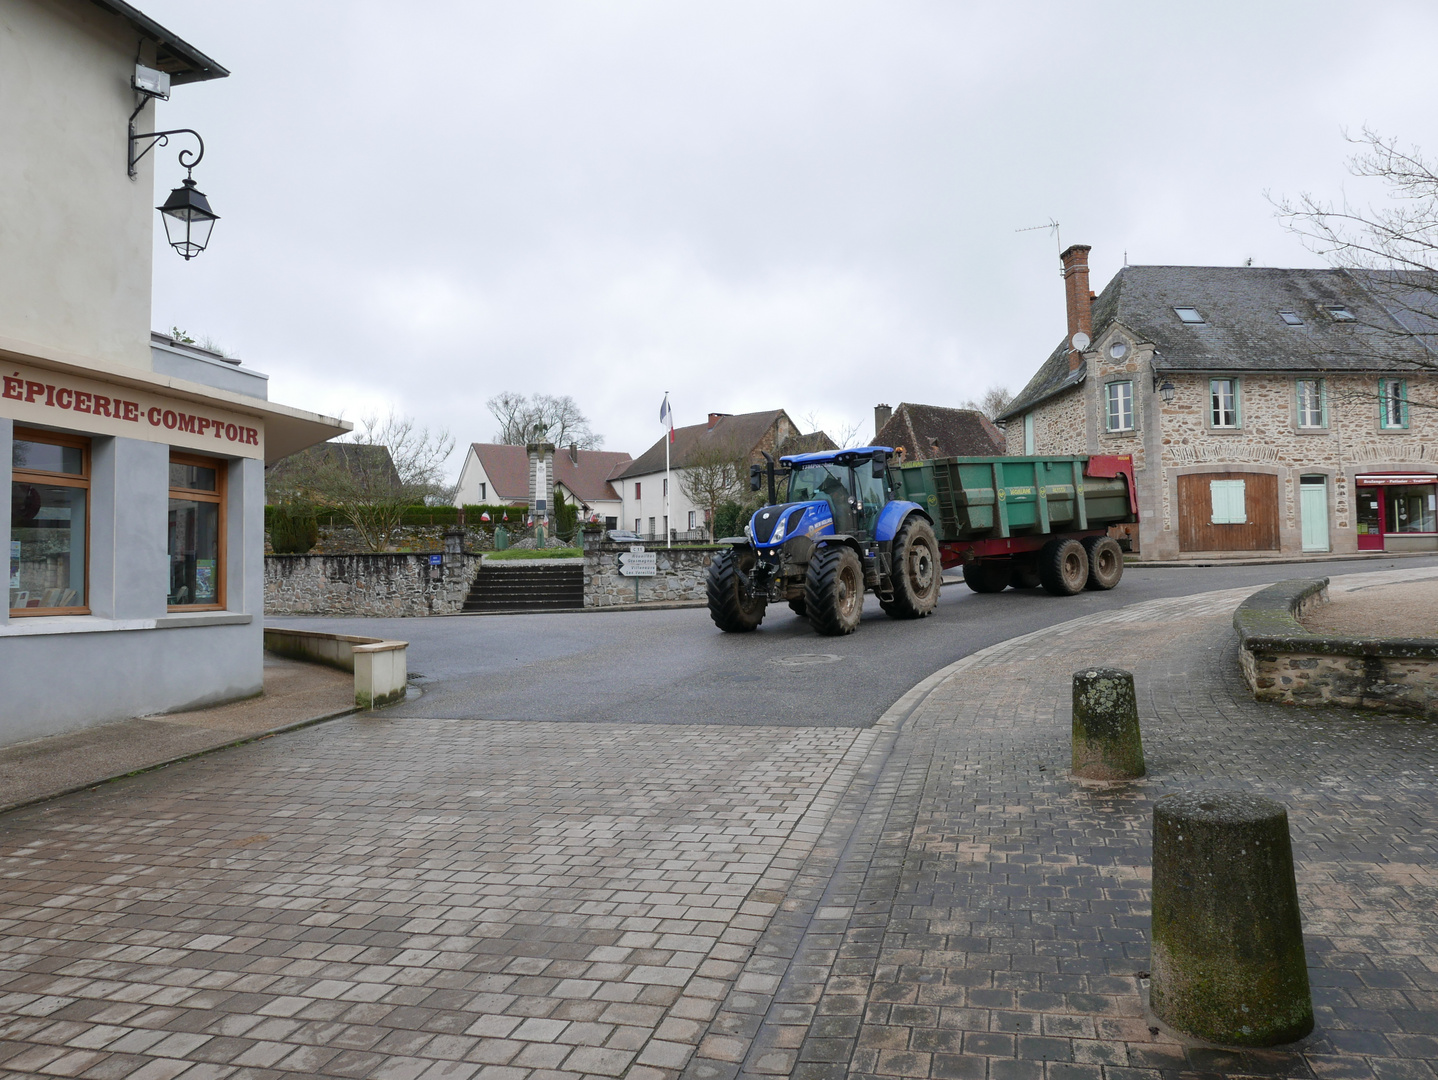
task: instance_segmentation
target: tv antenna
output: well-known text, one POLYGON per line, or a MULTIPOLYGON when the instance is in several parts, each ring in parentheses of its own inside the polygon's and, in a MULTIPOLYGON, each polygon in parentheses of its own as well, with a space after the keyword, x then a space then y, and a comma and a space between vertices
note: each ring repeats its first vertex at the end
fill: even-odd
POLYGON ((1047 230, 1051 231, 1055 238, 1057 246, 1062 249, 1060 233, 1060 223, 1051 217, 1047 224, 1036 226, 1016 229, 1015 232, 1020 233, 1032 231, 1047 230))

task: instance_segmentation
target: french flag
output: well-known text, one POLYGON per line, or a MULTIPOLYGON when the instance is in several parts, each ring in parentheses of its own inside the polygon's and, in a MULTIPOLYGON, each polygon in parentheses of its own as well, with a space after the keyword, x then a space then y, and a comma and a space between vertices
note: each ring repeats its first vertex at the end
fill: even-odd
POLYGON ((660 411, 659 418, 662 425, 667 425, 669 432, 669 440, 672 444, 674 440, 674 427, 672 414, 672 410, 668 401, 668 397, 666 392, 660 411))

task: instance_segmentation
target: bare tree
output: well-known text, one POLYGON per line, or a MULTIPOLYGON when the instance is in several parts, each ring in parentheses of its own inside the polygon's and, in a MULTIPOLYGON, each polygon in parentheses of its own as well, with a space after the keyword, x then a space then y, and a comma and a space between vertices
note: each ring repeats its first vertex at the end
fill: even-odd
MULTIPOLYGON (((844 420, 835 429, 835 435, 829 436, 838 448, 845 449, 865 445, 861 426, 844 420)), ((799 425, 806 430, 805 434, 817 434, 821 432, 818 414, 812 410, 799 417, 799 425)))
POLYGON ((366 417, 350 436, 315 447, 277 463, 267 477, 268 496, 274 501, 315 504, 335 510, 356 532, 367 551, 387 550, 409 506, 450 502, 455 488, 444 480, 443 465, 454 449, 454 440, 445 429, 434 433, 411 418, 391 413, 384 417, 366 417))
POLYGON ((590 422, 570 395, 555 396, 540 394, 529 396, 511 391, 505 391, 488 400, 486 406, 499 424, 499 429, 494 436, 495 443, 522 445, 535 441, 537 427, 545 441, 561 446, 576 444, 582 449, 596 449, 603 445, 604 437, 591 431, 590 422))
POLYGON ((712 530, 720 504, 741 498, 748 477, 747 458, 743 451, 731 445, 718 444, 700 447, 690 454, 677 476, 680 490, 690 502, 705 508, 707 525, 712 530))
MULTIPOLYGON (((1349 271, 1357 282, 1376 299, 1390 318, 1355 319, 1341 346, 1325 340, 1321 351, 1340 358, 1384 364, 1393 370, 1438 371, 1438 173, 1417 148, 1402 148, 1397 142, 1365 126, 1361 135, 1347 140, 1359 148, 1349 160, 1349 171, 1356 177, 1380 181, 1387 189, 1389 205, 1361 207, 1344 200, 1336 204, 1309 194, 1272 200, 1285 228, 1301 237, 1310 249, 1326 258, 1332 266, 1349 271)), ((1431 390, 1415 399, 1410 391, 1409 405, 1431 408, 1438 407, 1431 390)), ((1376 392, 1357 392, 1363 397, 1376 398, 1376 392)))
POLYGON ((996 384, 992 386, 983 393, 978 400, 968 399, 960 403, 959 408, 979 411, 992 421, 1005 410, 1014 398, 1013 392, 1001 385, 996 384))

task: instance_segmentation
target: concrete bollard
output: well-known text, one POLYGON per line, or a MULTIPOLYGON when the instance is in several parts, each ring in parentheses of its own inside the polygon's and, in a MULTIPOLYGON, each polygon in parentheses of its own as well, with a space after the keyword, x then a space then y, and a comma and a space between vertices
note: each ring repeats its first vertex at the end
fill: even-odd
POLYGON ((1311 1032, 1314 1022, 1286 809, 1271 799, 1245 793, 1190 794, 1171 795, 1155 803, 1152 908, 1151 1006, 1155 1015, 1176 1030, 1217 1044, 1268 1046, 1295 1041, 1311 1032))
POLYGON ((1118 669, 1094 668, 1073 673, 1072 773, 1079 778, 1107 781, 1134 779, 1146 773, 1132 673, 1118 669))

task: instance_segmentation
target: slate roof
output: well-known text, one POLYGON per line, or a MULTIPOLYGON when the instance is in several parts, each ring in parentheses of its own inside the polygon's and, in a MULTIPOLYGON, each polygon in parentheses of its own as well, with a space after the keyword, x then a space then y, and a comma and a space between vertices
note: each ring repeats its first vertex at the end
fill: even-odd
MULTIPOLYGON (((1156 371, 1389 371, 1416 363, 1433 363, 1433 355, 1421 341, 1407 334, 1395 313, 1402 289, 1378 290, 1375 276, 1338 269, 1293 269, 1238 267, 1126 266, 1113 278, 1093 303, 1093 339, 1098 341, 1115 321, 1124 326, 1140 341, 1156 345, 1156 371), (1184 324, 1172 309, 1182 306, 1196 308, 1205 321, 1196 325, 1184 324), (1326 307, 1342 304, 1355 316, 1352 322, 1335 322, 1326 307), (1303 324, 1288 325, 1279 312, 1296 312, 1303 324)), ((1062 340, 1000 418, 1005 420, 1083 381, 1084 370, 1069 372, 1067 341, 1062 340)), ((1437 310, 1430 299, 1426 309, 1437 310)))
POLYGON ((790 436, 782 441, 775 452, 775 458, 797 454, 823 452, 840 449, 834 441, 822 430, 807 434, 790 436))
MULTIPOLYGON (((748 458, 778 420, 787 414, 781 409, 747 414, 726 415, 719 418, 712 429, 705 423, 674 429, 674 442, 670 450, 671 468, 684 468, 692 457, 711 447, 737 450, 743 457, 748 458)), ((617 478, 641 476, 662 472, 665 467, 665 434, 652 446, 621 471, 617 478)))
MULTIPOLYGON (((553 455, 554 479, 583 502, 617 501, 621 498, 609 482, 611 477, 631 461, 629 454, 621 452, 579 449, 577 463, 571 460, 569 447, 558 447, 553 455)), ((528 455, 526 447, 521 445, 472 443, 471 448, 479 460, 488 479, 494 500, 506 502, 525 502, 528 497, 528 455)))
POLYGON ((908 460, 926 460, 934 457, 991 456, 1004 453, 1003 436, 981 411, 901 402, 887 423, 875 435, 873 444, 905 448, 908 460), (935 456, 931 444, 936 438, 939 444, 939 453, 935 456))

